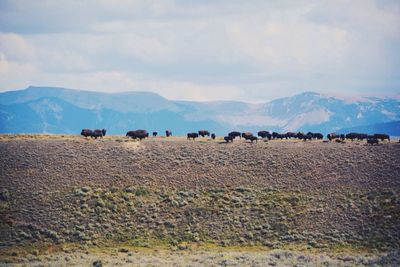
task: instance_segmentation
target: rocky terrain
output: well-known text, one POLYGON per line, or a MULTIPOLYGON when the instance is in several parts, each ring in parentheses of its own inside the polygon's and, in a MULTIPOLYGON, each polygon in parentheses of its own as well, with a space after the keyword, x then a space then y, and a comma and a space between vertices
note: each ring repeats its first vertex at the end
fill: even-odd
POLYGON ((67 258, 79 265, 94 262, 96 257, 103 259, 103 264, 116 265, 113 258, 123 265, 138 264, 158 266, 157 261, 172 265, 260 265, 272 264, 285 265, 397 265, 400 242, 400 144, 394 142, 371 146, 359 142, 333 143, 318 141, 276 141, 249 143, 240 140, 227 144, 219 140, 199 139, 190 142, 183 138, 152 138, 139 142, 116 136, 106 137, 102 140, 92 140, 76 136, 48 135, 0 135, 0 256, 3 264, 38 265, 69 265, 67 258), (143 253, 149 253, 149 261, 145 263, 143 253), (155 253, 154 248, 160 248, 163 253, 155 253), (114 249, 122 245, 130 249, 114 249), (75 248, 80 251, 68 256, 75 248), (108 250, 98 251, 112 244, 108 250), (243 253, 242 248, 252 248, 243 253), (219 254, 218 249, 227 249, 219 254))

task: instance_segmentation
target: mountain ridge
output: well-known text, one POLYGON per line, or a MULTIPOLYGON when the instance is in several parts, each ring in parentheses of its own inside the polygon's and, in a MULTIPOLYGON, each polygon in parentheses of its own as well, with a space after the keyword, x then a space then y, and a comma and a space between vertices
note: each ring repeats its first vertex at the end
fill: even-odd
POLYGON ((394 121, 400 121, 400 100, 388 98, 375 98, 350 103, 338 98, 310 91, 305 92, 289 97, 279 98, 265 103, 250 103, 239 101, 214 101, 202 102, 178 100, 170 100, 152 92, 143 92, 139 91, 131 92, 109 93, 52 87, 39 87, 31 86, 25 89, 0 93, 0 132, 47 132, 57 132, 75 133, 81 128, 87 128, 91 125, 95 128, 110 128, 110 133, 117 134, 124 134, 128 129, 143 128, 151 130, 163 131, 169 127, 177 134, 182 135, 190 131, 197 131, 199 127, 207 129, 221 135, 231 130, 250 131, 256 131, 262 129, 274 131, 310 131, 327 133, 346 128, 383 123, 394 121), (76 125, 68 120, 63 121, 64 116, 68 118, 75 116, 79 118, 76 125), (27 112, 31 112, 32 122, 24 120, 27 112), (47 109, 41 110, 40 105, 44 105, 47 109), (16 122, 25 121, 22 126, 16 122), (56 121, 57 115, 62 124, 56 121), (40 100, 47 97, 47 102, 40 100), (37 109, 31 109, 33 104, 37 109))

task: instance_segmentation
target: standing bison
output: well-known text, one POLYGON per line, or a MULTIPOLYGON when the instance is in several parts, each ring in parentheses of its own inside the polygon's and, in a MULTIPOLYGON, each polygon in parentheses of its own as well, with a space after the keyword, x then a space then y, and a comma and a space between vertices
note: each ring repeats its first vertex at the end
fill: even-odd
POLYGON ((81 135, 85 137, 89 137, 92 136, 93 132, 92 130, 88 129, 82 129, 81 134, 81 135))
POLYGON ((213 134, 212 132, 211 137, 214 141, 216 137, 216 136, 214 132, 213 134))
POLYGON ((387 139, 390 143, 390 136, 386 134, 374 134, 373 137, 377 139, 381 139, 379 140, 383 141, 387 139))
POLYGON ((285 134, 285 138, 287 139, 296 138, 297 136, 297 134, 293 132, 288 132, 285 134))
POLYGON ((373 145, 378 144, 379 144, 379 140, 373 136, 368 136, 367 140, 367 144, 373 145))
POLYGON ((258 138, 257 136, 251 136, 247 139, 245 140, 250 140, 253 144, 253 141, 256 141, 257 144, 258 138))
POLYGON ((303 141, 305 141, 310 140, 310 142, 313 138, 313 137, 312 133, 308 133, 303 136, 303 141))
POLYGON ((187 139, 191 140, 190 139, 192 138, 194 140, 199 137, 199 134, 197 133, 188 133, 187 135, 187 139))
POLYGON ((345 136, 346 135, 342 134, 331 133, 327 135, 327 140, 328 138, 330 142, 331 141, 335 139, 341 139, 343 141, 345 140, 345 136))
POLYGON ((232 136, 225 136, 224 139, 227 143, 229 142, 233 142, 234 137, 232 136))
POLYGON ((158 133, 156 132, 154 132, 152 133, 153 137, 156 137, 158 133))
POLYGON ((203 137, 207 136, 211 136, 210 135, 209 131, 205 130, 200 130, 199 132, 198 130, 198 135, 203 137))
POLYGON ((269 131, 260 131, 256 134, 260 137, 263 138, 268 138, 266 139, 271 140, 272 136, 269 131))
POLYGON ((247 140, 250 139, 251 136, 253 136, 253 134, 249 132, 243 132, 241 135, 241 137, 247 140))
POLYGON ((345 137, 346 139, 350 139, 352 141, 356 139, 361 141, 367 139, 368 137, 368 135, 363 133, 348 133, 350 134, 346 134, 345 137))
POLYGON ((171 130, 166 130, 165 133, 166 133, 166 137, 168 137, 172 136, 172 134, 171 130))
POLYGON ((255 141, 257 142, 258 138, 251 133, 249 132, 246 132, 242 133, 242 139, 243 137, 246 141, 249 140, 252 142, 255 141))
POLYGON ((233 131, 229 133, 228 136, 233 137, 234 140, 236 137, 242 138, 241 137, 241 133, 237 131, 233 131))
POLYGON ((322 140, 323 138, 323 134, 321 133, 312 133, 313 138, 318 140, 322 140))
POLYGON ((136 130, 134 131, 128 131, 126 134, 127 137, 130 137, 134 139, 138 139, 141 140, 149 137, 149 133, 145 130, 136 130))
POLYGON ((296 138, 302 140, 304 138, 305 134, 303 132, 299 132, 296 134, 296 138))

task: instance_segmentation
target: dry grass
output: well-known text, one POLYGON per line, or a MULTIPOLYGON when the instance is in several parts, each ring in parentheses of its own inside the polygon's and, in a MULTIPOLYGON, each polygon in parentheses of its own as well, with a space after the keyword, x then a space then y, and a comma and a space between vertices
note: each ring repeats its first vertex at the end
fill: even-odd
MULTIPOLYGON (((385 251, 398 250, 400 242, 400 144, 392 143, 371 147, 359 142, 334 143, 291 141, 277 141, 252 143, 236 140, 232 145, 203 138, 192 142, 180 137, 165 138, 158 137, 139 142, 124 137, 110 136, 97 141, 77 136, 59 135, 0 135, 0 192, 4 199, 0 201, 0 238, 3 252, 38 247, 71 242, 91 247, 101 247, 111 242, 123 243, 136 247, 155 247, 161 245, 174 250, 194 246, 241 247, 306 250, 317 254, 332 251, 385 251)), ((259 253, 251 254, 248 259, 259 258, 259 253)), ((196 258, 195 253, 189 253, 188 258, 196 258)), ((209 251, 208 256, 214 257, 215 252, 209 251)), ((242 255, 235 249, 233 256, 242 255)), ((322 262, 311 260, 316 266, 322 262)), ((269 261, 268 256, 260 264, 269 261)), ((334 255, 333 260, 342 261, 334 255)), ((179 260, 173 254, 171 259, 179 260)), ((280 264, 289 264, 288 260, 280 264)))

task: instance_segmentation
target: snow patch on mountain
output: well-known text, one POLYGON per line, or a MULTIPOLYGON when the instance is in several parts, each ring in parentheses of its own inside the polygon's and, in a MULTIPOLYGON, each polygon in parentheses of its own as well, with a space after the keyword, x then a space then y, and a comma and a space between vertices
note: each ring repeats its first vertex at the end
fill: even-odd
POLYGON ((322 109, 314 110, 309 112, 303 113, 298 115, 294 118, 286 125, 283 128, 284 131, 296 131, 300 128, 306 125, 316 125, 329 121, 330 118, 333 113, 323 108, 322 109))
POLYGON ((382 108, 381 113, 385 115, 391 120, 395 120, 399 119, 394 112, 391 112, 385 109, 383 109, 382 108))

